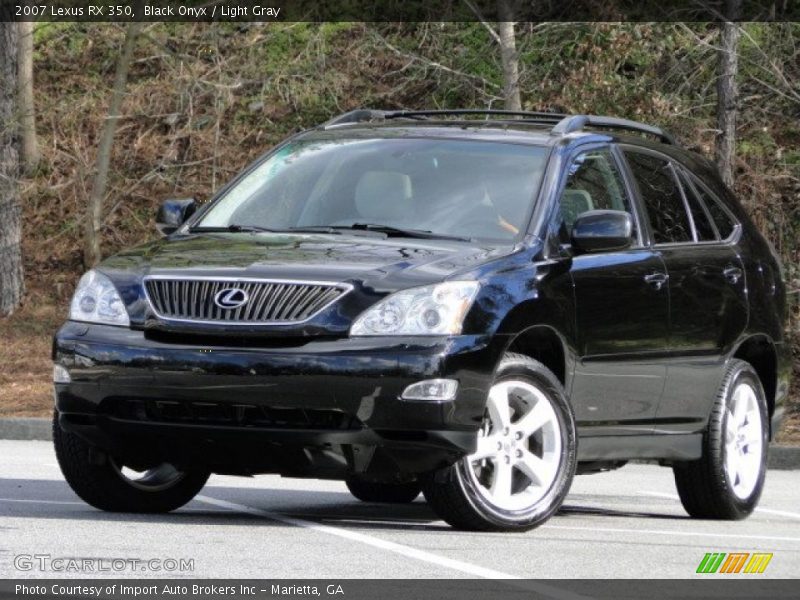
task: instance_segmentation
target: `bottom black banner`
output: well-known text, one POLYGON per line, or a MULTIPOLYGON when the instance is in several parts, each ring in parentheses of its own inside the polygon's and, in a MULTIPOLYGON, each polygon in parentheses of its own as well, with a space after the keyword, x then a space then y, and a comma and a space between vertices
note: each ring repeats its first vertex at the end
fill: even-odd
POLYGON ((368 580, 195 579, 57 579, 0 580, 0 600, 63 600, 80 598, 124 600, 172 599, 181 600, 257 600, 274 599, 313 600, 318 598, 352 600, 429 600, 468 600, 473 598, 510 599, 551 599, 565 600, 600 599, 643 599, 648 600, 718 598, 728 600, 740 598, 798 599, 798 580, 777 580, 761 579, 756 577, 673 580, 368 580))

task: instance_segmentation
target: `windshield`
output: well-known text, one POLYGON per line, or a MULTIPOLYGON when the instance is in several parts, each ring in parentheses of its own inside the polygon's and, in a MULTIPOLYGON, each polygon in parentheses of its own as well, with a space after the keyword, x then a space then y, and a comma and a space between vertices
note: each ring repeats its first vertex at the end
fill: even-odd
POLYGON ((432 139, 374 139, 301 140, 289 143, 244 176, 214 204, 193 229, 220 228, 280 231, 310 229, 337 232, 348 229, 373 229, 392 235, 419 235, 491 240, 514 240, 525 226, 544 168, 547 152, 544 147, 503 143, 432 139))

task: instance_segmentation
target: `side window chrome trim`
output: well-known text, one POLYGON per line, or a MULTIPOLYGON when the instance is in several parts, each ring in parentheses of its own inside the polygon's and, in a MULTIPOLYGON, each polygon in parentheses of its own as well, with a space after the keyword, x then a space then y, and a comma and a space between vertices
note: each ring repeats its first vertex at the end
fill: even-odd
POLYGON ((692 241, 682 242, 684 244, 694 245, 700 242, 696 224, 694 218, 689 202, 689 199, 681 179, 678 168, 673 160, 669 160, 669 165, 670 171, 681 196, 685 212, 690 226, 692 237, 692 241))
MULTIPOLYGON (((693 196, 710 226, 714 232, 715 236, 714 240, 698 240, 698 243, 716 243, 722 241, 720 232, 718 227, 709 211, 706 203, 701 197, 691 180, 691 173, 685 166, 680 163, 675 163, 675 168, 679 175, 680 180, 685 193, 688 191, 692 192, 693 196)), ((687 196, 687 203, 690 201, 687 196)))
POLYGON ((740 221, 717 195, 696 176, 690 170, 685 169, 689 182, 693 187, 702 189, 723 211, 730 220, 733 225, 733 229, 731 233, 728 237, 719 240, 719 243, 734 243, 739 239, 742 229, 742 225, 740 221))

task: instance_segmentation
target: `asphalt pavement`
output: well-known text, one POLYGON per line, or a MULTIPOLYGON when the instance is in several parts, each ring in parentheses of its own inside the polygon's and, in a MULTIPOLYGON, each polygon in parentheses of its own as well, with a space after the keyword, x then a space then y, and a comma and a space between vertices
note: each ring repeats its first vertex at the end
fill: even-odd
POLYGON ((643 578, 727 577, 723 575, 695 575, 699 563, 708 552, 773 553, 772 558, 761 577, 800 578, 800 471, 769 471, 760 507, 749 519, 739 522, 718 522, 689 519, 677 499, 670 469, 634 463, 614 472, 577 477, 561 511, 542 528, 519 534, 457 532, 438 519, 421 497, 411 505, 366 504, 352 498, 342 482, 288 479, 272 476, 249 478, 213 476, 196 500, 174 513, 158 516, 102 513, 82 503, 64 482, 49 442, 0 440, 0 578, 41 577, 143 577, 133 560, 146 561, 159 577, 224 578, 256 577, 271 578, 643 578), (62 570, 88 557, 96 572, 62 570))

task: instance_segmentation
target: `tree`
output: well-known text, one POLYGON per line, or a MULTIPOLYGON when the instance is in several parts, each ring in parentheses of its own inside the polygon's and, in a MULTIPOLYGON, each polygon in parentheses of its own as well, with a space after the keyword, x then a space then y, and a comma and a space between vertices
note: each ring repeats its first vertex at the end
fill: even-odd
POLYGON ((115 69, 115 76, 109 108, 98 149, 94 180, 88 203, 85 228, 84 262, 87 267, 93 266, 101 260, 100 232, 102 228, 104 215, 104 201, 114 137, 127 84, 127 77, 136 41, 142 24, 134 21, 127 26, 123 48, 118 58, 115 69))
POLYGON ((0 2, 0 316, 10 315, 20 303, 24 290, 20 242, 21 238, 21 226, 18 181, 20 168, 19 159, 19 143, 17 111, 17 72, 18 28, 12 17, 12 7, 10 3, 0 2))
POLYGON ((19 22, 18 71, 18 101, 20 125, 21 147, 21 161, 25 172, 29 174, 35 171, 40 159, 35 123, 34 91, 33 84, 33 44, 34 22, 19 22))
POLYGON ((736 78, 738 67, 738 43, 740 35, 740 27, 734 22, 740 13, 741 7, 741 0, 726 0, 725 21, 721 24, 720 47, 718 53, 717 104, 717 134, 715 142, 715 156, 717 165, 723 180, 727 186, 733 186, 733 166, 735 155, 736 127, 738 92, 736 78))
POLYGON ((519 73, 518 54, 516 48, 516 38, 515 25, 511 8, 506 0, 498 0, 498 14, 502 20, 498 23, 499 37, 503 75, 505 106, 506 110, 522 111, 519 81, 519 73))
POLYGON ((513 20, 514 11, 508 0, 497 0, 497 13, 501 20, 498 25, 496 30, 486 21, 474 3, 470 0, 465 0, 466 4, 477 17, 498 45, 500 49, 503 80, 503 87, 504 109, 514 111, 521 111, 522 109, 519 80, 519 59, 516 47, 516 25, 513 20))

